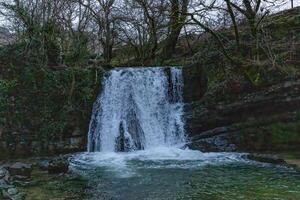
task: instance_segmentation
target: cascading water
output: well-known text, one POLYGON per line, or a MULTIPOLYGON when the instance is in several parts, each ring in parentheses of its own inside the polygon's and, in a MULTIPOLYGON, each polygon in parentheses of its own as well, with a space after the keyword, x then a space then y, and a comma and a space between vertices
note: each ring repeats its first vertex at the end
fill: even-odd
MULTIPOLYGON (((234 198, 239 199, 252 198, 256 193, 258 183, 263 188, 267 185, 271 194, 265 199, 286 199, 279 195, 290 193, 294 197, 299 196, 300 184, 299 177, 293 175, 288 178, 287 171, 281 172, 276 170, 263 168, 243 158, 243 154, 226 152, 214 153, 207 153, 182 147, 185 143, 184 123, 182 117, 183 112, 182 93, 183 83, 182 72, 180 68, 130 68, 116 69, 109 72, 103 82, 103 90, 94 105, 88 138, 88 152, 76 154, 69 159, 73 171, 87 178, 92 189, 88 193, 92 199, 113 199, 128 200, 155 199, 159 200, 174 199, 230 199, 234 198), (229 184, 233 187, 224 187, 224 182, 229 184), (248 193, 249 186, 254 193, 248 193), (270 186, 270 179, 274 180, 270 186), (277 196, 272 196, 278 191, 277 196), (232 178, 233 173, 236 178, 232 178), (282 177, 277 176, 281 173, 282 177)), ((265 189, 262 196, 266 196, 265 189)))
POLYGON ((129 68, 117 69, 110 71, 103 82, 103 90, 94 105, 88 136, 88 151, 103 151, 107 152, 120 151, 129 151, 147 149, 155 147, 167 147, 182 146, 185 142, 184 124, 182 117, 183 108, 182 95, 183 81, 181 68, 170 67, 172 68, 153 67, 149 68, 129 68))
POLYGON ((214 153, 207 153, 182 147, 185 142, 184 124, 182 118, 183 107, 182 92, 183 83, 182 72, 180 68, 160 68, 127 68, 112 70, 103 81, 103 90, 94 105, 90 126, 88 142, 88 152, 76 154, 70 158, 71 168, 74 172, 86 177, 89 182, 88 198, 92 200, 105 199, 135 200, 148 199, 164 200, 171 199, 241 199, 250 198, 258 199, 262 196, 268 199, 299 199, 300 183, 299 176, 286 170, 282 171, 252 162, 244 158, 243 154, 226 152, 214 153), (268 187, 269 195, 263 189, 261 195, 257 195, 257 184, 262 188, 268 187), (231 187, 224 187, 224 183, 229 184, 231 187), (291 198, 285 198, 288 193, 291 198), (249 187, 254 193, 249 192, 249 187))

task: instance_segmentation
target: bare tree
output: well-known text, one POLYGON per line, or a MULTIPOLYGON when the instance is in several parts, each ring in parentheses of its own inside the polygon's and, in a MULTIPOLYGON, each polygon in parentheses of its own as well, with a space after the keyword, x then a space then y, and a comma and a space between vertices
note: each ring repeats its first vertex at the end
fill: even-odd
POLYGON ((112 51, 115 40, 115 36, 114 35, 116 18, 113 12, 115 0, 79 0, 80 4, 87 8, 90 12, 94 20, 94 22, 97 27, 97 35, 103 49, 103 56, 106 63, 110 62, 112 58, 112 51))
POLYGON ((60 15, 63 9, 62 9, 65 2, 61 0, 57 1, 43 0, 44 1, 34 0, 16 0, 12 1, 2 2, 1 5, 3 7, 7 10, 7 19, 13 24, 14 28, 14 32, 17 34, 17 38, 22 41, 28 43, 27 48, 23 53, 31 54, 34 53, 38 57, 40 56, 43 63, 48 63, 57 64, 59 61, 59 56, 60 52, 58 39, 61 32, 63 28, 59 21, 60 15))
POLYGON ((237 50, 239 49, 240 43, 240 39, 238 27, 235 15, 233 10, 232 7, 230 0, 225 0, 227 8, 227 12, 229 13, 232 23, 232 24, 234 28, 236 43, 237 50))
POLYGON ((161 29, 162 21, 164 20, 163 15, 163 13, 165 9, 165 1, 163 0, 158 1, 156 0, 134 0, 141 8, 143 12, 144 16, 144 21, 147 25, 148 32, 149 36, 149 41, 147 45, 150 52, 148 56, 146 56, 150 59, 155 59, 156 55, 156 52, 158 48, 159 36, 159 30, 161 29))
MULTIPOLYGON (((146 17, 143 15, 143 11, 139 6, 134 6, 134 2, 130 1, 127 1, 119 7, 118 11, 120 16, 120 20, 117 27, 118 29, 118 39, 120 42, 120 48, 121 50, 124 46, 130 49, 132 49, 135 59, 142 61, 147 57, 147 52, 148 34, 148 26, 144 22, 146 17)), ((130 51, 126 52, 129 57, 132 56, 130 51)))
POLYGON ((171 8, 169 12, 169 29, 167 37, 165 41, 164 42, 163 53, 162 57, 163 59, 167 59, 171 57, 174 52, 177 42, 178 39, 185 22, 186 18, 186 14, 188 9, 189 0, 170 0, 171 8))

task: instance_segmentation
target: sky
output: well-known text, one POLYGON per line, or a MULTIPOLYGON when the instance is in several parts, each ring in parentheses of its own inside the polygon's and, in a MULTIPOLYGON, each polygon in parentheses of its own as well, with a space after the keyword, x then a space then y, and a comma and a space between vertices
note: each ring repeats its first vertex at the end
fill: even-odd
MULTIPOLYGON (((278 10, 283 10, 291 8, 291 1, 287 1, 285 4, 278 8, 278 10)), ((300 6, 300 0, 294 0, 294 7, 300 6)))
MULTIPOLYGON (((285 2, 286 3, 275 8, 272 8, 274 9, 270 11, 274 13, 275 13, 283 10, 291 8, 291 1, 289 0, 281 0, 285 2)), ((0 26, 5 27, 5 21, 4 17, 0 15, 0 26)), ((294 0, 294 7, 300 6, 300 0, 294 0)), ((223 1, 221 0, 220 0, 218 1, 223 1)), ((3 0, 0 0, 1 1, 3 0)))

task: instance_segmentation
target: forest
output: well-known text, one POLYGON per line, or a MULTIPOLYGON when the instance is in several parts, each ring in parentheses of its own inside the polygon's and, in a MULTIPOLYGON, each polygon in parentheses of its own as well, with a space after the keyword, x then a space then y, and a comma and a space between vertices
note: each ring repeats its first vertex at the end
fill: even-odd
POLYGON ((300 192, 299 172, 300 164, 300 3, 292 0, 0 0, 0 199, 163 199, 298 199, 300 192), (169 184, 180 180, 186 182, 165 188, 169 191, 164 194, 158 185, 169 184), (147 177, 163 175, 161 181, 146 182, 147 177), (138 173, 146 180, 134 180, 131 171, 138 173), (275 166, 269 168, 264 165, 248 164, 252 162, 271 163, 275 166), (295 192, 289 192, 280 186, 280 178, 284 179, 285 187, 295 192), (277 165, 292 168, 293 172, 277 169, 277 165), (117 169, 131 178, 116 177, 117 169), (230 190, 218 186, 223 182, 233 186, 230 190), (139 182, 136 189, 127 185, 125 179, 132 184, 139 182), (192 170, 191 175, 181 169, 183 165, 192 170), (201 169, 198 173, 192 161, 197 161, 201 169), (233 181, 229 175, 235 174, 239 179, 233 181), (4 185, 12 185, 16 191, 11 191, 4 185), (269 186, 266 180, 273 179, 277 180, 269 186), (38 184, 23 184, 25 179, 38 184), (213 168, 203 167, 202 163, 209 163, 213 168), (205 169, 213 177, 204 177, 205 169), (216 186, 211 193, 207 185, 216 186), (41 174, 45 166, 49 174, 41 174), (10 173, 9 180, 5 178, 5 172, 10 173), (58 179, 56 174, 65 173, 58 179), (200 184, 199 179, 203 179, 204 185, 200 184), (20 173, 15 168, 23 168, 20 173), (42 188, 39 183, 46 184, 42 188), (172 169, 176 175, 172 176, 172 169))

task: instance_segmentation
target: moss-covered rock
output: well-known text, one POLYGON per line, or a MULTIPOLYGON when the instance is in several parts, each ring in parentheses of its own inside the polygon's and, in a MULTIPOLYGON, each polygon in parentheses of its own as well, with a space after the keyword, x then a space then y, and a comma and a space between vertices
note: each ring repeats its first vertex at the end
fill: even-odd
POLYGON ((0 157, 22 157, 34 155, 67 153, 77 151, 84 150, 86 142, 86 135, 93 103, 100 90, 100 84, 103 72, 103 68, 84 68, 74 67, 56 69, 49 67, 35 66, 29 66, 24 64, 24 66, 17 66, 13 65, 6 68, 0 75, 0 88, 3 93, 0 97, 0 157))
POLYGON ((232 142, 237 145, 238 149, 241 151, 286 151, 295 150, 300 151, 300 121, 292 121, 290 122, 276 122, 265 125, 249 127, 230 133, 231 141, 232 142))
POLYGON ((207 102, 190 103, 186 105, 185 113, 186 127, 188 133, 192 141, 197 143, 202 142, 205 138, 205 148, 217 150, 220 149, 211 145, 207 147, 207 141, 214 138, 225 138, 229 144, 234 144, 238 151, 271 151, 294 150, 300 150, 300 122, 299 117, 300 105, 300 101, 299 97, 300 93, 300 81, 287 81, 252 93, 241 97, 232 102, 218 102, 218 103, 206 101, 207 102), (218 127, 226 127, 226 131, 218 132, 213 131, 218 127), (207 134, 211 132, 215 133, 207 138, 207 134))

